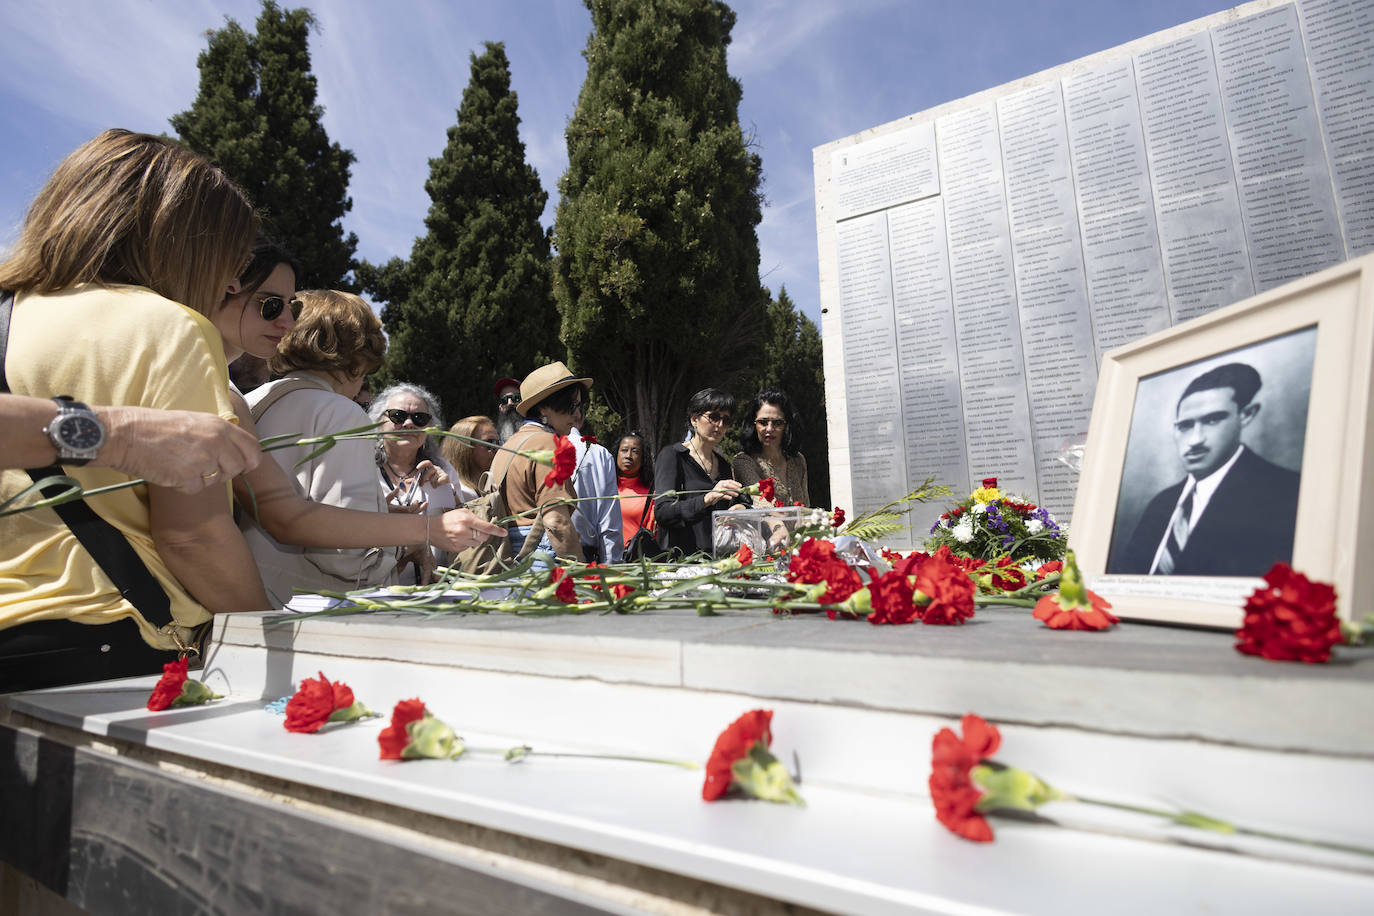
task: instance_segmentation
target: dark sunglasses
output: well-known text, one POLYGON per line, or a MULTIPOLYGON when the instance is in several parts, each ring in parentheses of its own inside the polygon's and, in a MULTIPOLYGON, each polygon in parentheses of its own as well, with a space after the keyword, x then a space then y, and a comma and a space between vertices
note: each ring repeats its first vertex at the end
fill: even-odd
POLYGON ((293 320, 298 319, 303 307, 303 303, 300 299, 292 297, 289 301, 277 296, 267 296, 259 300, 259 311, 263 320, 270 322, 276 320, 282 313, 285 308, 289 307, 293 320))
POLYGON ((383 415, 398 427, 404 425, 407 419, 413 420, 414 426, 422 428, 428 426, 432 418, 432 414, 425 412, 408 412, 404 410, 394 408, 383 411, 383 415))
POLYGON ((728 425, 734 420, 731 414, 723 414, 713 411, 699 414, 711 423, 719 425, 721 424, 728 425))
POLYGON ((508 394, 501 396, 498 400, 498 404, 515 403, 519 402, 520 398, 519 394, 508 394))

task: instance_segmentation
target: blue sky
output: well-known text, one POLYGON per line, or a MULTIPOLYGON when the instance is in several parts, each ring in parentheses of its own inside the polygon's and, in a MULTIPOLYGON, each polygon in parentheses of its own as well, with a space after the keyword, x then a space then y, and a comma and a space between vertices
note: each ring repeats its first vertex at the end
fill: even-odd
MULTIPOLYGON (((744 87, 740 118, 763 160, 767 205, 760 229, 762 281, 776 292, 783 285, 806 314, 819 321, 812 147, 1227 8, 1214 0, 1053 0, 996 0, 738 0, 729 69, 744 87)), ((551 197, 544 222, 552 224, 557 183, 567 163, 563 132, 586 72, 582 55, 591 17, 579 0, 318 0, 310 5, 320 22, 310 46, 330 137, 357 154, 350 187, 354 206, 344 225, 359 236, 359 254, 375 262, 408 254, 430 202, 423 189, 429 158, 440 154, 469 76, 469 55, 487 39, 506 42, 528 158, 551 197)), ((254 0, 0 0, 0 123, 4 139, 0 162, 0 245, 12 242, 28 202, 56 163, 72 148, 108 126, 169 133, 168 117, 190 105, 197 88, 196 56, 205 46, 204 32, 232 17, 250 29, 259 9, 254 0)))

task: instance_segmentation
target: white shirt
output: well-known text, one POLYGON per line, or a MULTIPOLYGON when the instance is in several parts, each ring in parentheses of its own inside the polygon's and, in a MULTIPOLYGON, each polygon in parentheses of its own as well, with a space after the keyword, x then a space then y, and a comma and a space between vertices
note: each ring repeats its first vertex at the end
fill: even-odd
POLYGON ((1229 460, 1215 471, 1200 480, 1196 479, 1190 474, 1187 479, 1173 510, 1170 514, 1170 524, 1167 525, 1151 566, 1152 574, 1157 567, 1168 540, 1173 517, 1192 491, 1193 497, 1189 515, 1186 520, 1189 534, 1193 531, 1203 512, 1228 472, 1238 459, 1244 449, 1243 445, 1238 447, 1229 460))
POLYGON ((601 561, 607 563, 620 563, 623 554, 622 515, 618 500, 618 486, 614 462, 608 450, 596 443, 586 444, 579 431, 574 427, 567 438, 574 444, 577 454, 577 466, 573 476, 574 489, 579 497, 603 497, 594 501, 589 500, 575 504, 572 519, 582 543, 587 546, 600 545, 601 561))

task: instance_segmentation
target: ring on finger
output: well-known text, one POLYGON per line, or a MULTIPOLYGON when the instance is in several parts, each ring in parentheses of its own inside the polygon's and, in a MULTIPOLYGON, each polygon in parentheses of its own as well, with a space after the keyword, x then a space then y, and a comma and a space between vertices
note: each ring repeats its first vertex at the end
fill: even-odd
POLYGON ((220 474, 220 470, 218 468, 208 473, 204 473, 200 475, 202 480, 212 480, 220 474))

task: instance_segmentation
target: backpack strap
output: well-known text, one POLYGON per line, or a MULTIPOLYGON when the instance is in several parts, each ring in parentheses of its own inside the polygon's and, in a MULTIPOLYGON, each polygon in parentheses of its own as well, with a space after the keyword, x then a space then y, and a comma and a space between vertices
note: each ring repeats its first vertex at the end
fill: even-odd
POLYGON ((272 405, 286 395, 296 391, 309 389, 314 390, 325 390, 320 384, 311 380, 299 377, 287 377, 272 384, 263 397, 250 407, 250 411, 255 424, 260 421, 262 417, 272 405))

